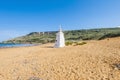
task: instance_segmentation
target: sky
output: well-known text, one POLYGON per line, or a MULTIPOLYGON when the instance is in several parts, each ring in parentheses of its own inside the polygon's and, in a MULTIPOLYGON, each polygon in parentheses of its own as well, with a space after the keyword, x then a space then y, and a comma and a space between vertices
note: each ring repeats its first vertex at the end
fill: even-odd
POLYGON ((115 27, 120 26, 120 0, 0 0, 0 41, 2 41, 25 35, 31 32, 53 31, 57 31, 58 30, 60 25, 62 25, 63 30, 68 30, 83 29, 102 28, 111 27, 115 27))

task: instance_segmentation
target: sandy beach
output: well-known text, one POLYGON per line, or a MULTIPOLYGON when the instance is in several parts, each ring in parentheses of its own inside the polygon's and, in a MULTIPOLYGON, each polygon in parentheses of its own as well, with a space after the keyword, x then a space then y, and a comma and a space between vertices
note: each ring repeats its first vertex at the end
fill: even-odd
POLYGON ((87 44, 83 45, 75 46, 69 46, 62 48, 53 48, 51 47, 55 44, 47 44, 40 46, 25 47, 13 48, 4 48, 0 49, 0 80, 120 80, 120 37, 116 38, 114 38, 97 41, 87 41, 87 44))

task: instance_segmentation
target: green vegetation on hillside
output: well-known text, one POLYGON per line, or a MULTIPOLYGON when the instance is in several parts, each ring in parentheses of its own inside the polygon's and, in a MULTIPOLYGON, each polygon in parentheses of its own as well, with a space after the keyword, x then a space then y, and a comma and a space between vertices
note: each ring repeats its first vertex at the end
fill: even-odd
MULTIPOLYGON (((64 31, 66 41, 74 41, 89 40, 99 40, 107 38, 116 37, 120 36, 120 28, 102 28, 100 29, 91 29, 87 30, 89 29, 84 30, 86 29, 82 30, 76 30, 64 31)), ((33 32, 25 36, 20 37, 10 40, 2 42, 4 43, 42 43, 42 44, 50 42, 50 43, 55 42, 55 39, 57 31, 53 31, 49 32, 33 32)))

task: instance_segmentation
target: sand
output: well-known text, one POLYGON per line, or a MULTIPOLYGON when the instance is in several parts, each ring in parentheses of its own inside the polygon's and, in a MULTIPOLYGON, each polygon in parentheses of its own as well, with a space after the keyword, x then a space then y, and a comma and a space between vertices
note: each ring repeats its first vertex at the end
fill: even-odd
POLYGON ((62 48, 52 48, 53 44, 47 44, 40 46, 25 47, 13 48, 4 48, 0 49, 0 80, 120 80, 120 65, 119 67, 120 61, 120 37, 116 38, 106 39, 105 40, 97 41, 87 41, 87 44, 78 46, 69 46, 62 48))

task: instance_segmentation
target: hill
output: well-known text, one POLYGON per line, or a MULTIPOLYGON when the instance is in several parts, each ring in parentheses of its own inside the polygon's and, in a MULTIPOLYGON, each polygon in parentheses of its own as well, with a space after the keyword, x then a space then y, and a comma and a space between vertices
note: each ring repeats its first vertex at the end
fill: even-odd
MULTIPOLYGON (((120 36, 120 28, 102 28, 100 29, 90 29, 78 30, 74 30, 64 31, 66 41, 73 41, 88 40, 99 40, 107 38, 116 37, 120 36)), ((27 34, 27 35, 12 39, 7 41, 3 41, 3 43, 42 43, 42 44, 50 42, 50 43, 55 42, 55 39, 57 31, 49 31, 47 32, 34 32, 27 34)))

